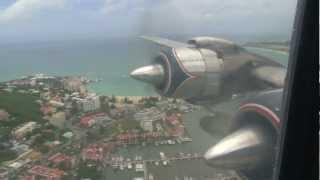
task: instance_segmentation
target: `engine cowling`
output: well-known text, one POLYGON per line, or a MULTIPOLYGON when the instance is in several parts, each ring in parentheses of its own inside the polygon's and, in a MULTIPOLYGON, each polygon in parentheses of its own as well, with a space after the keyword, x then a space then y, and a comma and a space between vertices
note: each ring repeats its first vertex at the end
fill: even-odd
POLYGON ((194 99, 212 97, 219 94, 221 82, 221 74, 224 68, 223 61, 222 59, 218 57, 217 53, 208 49, 198 48, 180 47, 178 48, 172 48, 164 50, 153 60, 151 65, 139 68, 132 72, 131 76, 137 79, 151 83, 155 86, 156 91, 161 95, 169 97, 189 99, 194 99), (160 80, 151 80, 153 79, 162 79, 160 80))
POLYGON ((263 92, 242 104, 237 114, 236 114, 234 123, 229 135, 225 137, 207 151, 204 156, 209 165, 216 168, 222 168, 235 169, 250 172, 261 172, 258 170, 271 174, 272 169, 276 153, 276 144, 279 133, 281 123, 280 120, 280 114, 282 94, 282 89, 263 92))

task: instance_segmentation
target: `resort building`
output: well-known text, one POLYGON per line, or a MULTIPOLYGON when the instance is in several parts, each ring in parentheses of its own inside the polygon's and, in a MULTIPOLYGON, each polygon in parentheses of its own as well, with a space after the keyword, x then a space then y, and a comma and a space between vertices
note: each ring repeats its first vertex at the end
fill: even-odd
POLYGON ((80 109, 84 112, 88 112, 99 110, 101 105, 99 96, 95 95, 96 94, 92 94, 90 95, 85 98, 73 98, 78 104, 79 109, 80 109))

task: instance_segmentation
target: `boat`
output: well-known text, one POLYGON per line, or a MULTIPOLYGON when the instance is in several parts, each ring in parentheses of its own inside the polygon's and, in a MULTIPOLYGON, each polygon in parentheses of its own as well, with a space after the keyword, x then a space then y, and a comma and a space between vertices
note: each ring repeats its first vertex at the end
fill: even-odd
POLYGON ((127 168, 130 169, 132 169, 132 164, 130 163, 129 162, 127 168))
POLYGON ((168 163, 165 159, 163 162, 164 167, 165 166, 169 165, 168 164, 168 163))
POLYGON ((137 163, 136 165, 136 169, 135 167, 136 172, 143 172, 144 170, 144 165, 141 163, 137 163))
POLYGON ((164 153, 162 152, 160 152, 160 157, 161 159, 165 159, 166 158, 164 153))
POLYGON ((120 170, 124 170, 124 165, 122 164, 120 164, 120 168, 119 166, 120 170))
POLYGON ((154 176, 151 174, 149 174, 148 179, 150 180, 154 180, 154 176))

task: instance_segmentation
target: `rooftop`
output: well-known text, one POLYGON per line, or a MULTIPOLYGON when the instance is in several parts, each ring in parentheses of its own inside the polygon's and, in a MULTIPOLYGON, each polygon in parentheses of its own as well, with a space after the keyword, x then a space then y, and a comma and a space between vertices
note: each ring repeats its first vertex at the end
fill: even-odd
POLYGON ((64 175, 64 171, 57 169, 53 169, 43 166, 37 165, 35 166, 28 171, 28 172, 32 174, 41 176, 46 177, 55 178, 59 178, 64 175))
POLYGON ((49 158, 48 160, 53 162, 54 163, 59 163, 65 161, 70 161, 72 158, 71 157, 61 153, 58 153, 54 155, 49 158))

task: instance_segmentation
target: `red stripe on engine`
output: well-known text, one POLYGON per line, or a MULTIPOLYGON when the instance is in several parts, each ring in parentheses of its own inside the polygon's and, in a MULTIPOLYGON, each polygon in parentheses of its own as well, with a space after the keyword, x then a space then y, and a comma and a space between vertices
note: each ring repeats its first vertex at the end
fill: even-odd
POLYGON ((240 109, 242 111, 254 111, 265 117, 270 120, 271 120, 271 122, 278 131, 280 127, 280 118, 271 110, 265 106, 258 104, 253 103, 249 103, 241 106, 240 109))

